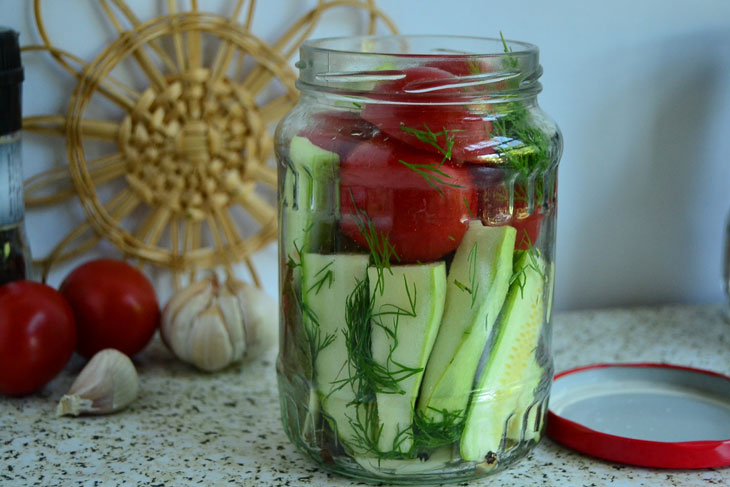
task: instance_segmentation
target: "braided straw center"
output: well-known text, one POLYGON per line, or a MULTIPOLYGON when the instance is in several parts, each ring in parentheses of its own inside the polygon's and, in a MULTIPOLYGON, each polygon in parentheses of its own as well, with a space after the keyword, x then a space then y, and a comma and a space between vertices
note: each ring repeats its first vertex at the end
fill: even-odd
POLYGON ((193 220, 202 219, 207 214, 228 206, 240 192, 255 184, 257 169, 264 159, 260 142, 267 138, 256 105, 245 90, 225 77, 212 83, 209 69, 200 68, 169 78, 165 90, 159 93, 150 87, 143 93, 134 109, 123 121, 119 134, 119 146, 127 161, 126 177, 129 185, 140 198, 151 206, 162 206, 193 220))

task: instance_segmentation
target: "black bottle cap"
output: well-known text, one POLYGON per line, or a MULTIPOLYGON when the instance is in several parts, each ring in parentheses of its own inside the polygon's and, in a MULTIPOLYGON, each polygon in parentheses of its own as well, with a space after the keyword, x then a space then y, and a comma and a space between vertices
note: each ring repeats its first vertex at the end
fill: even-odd
POLYGON ((22 125, 21 104, 21 88, 24 77, 20 54, 20 48, 18 40, 19 34, 14 30, 4 27, 0 27, 0 136, 20 130, 22 125))

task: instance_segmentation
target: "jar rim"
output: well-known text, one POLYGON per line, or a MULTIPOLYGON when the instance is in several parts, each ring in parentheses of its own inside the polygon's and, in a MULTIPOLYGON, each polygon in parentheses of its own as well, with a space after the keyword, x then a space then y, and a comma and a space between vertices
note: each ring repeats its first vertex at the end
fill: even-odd
POLYGON ((319 52, 357 56, 384 55, 398 57, 443 57, 453 59, 469 59, 485 57, 518 56, 533 56, 539 54, 539 49, 536 45, 526 42, 494 37, 466 36, 459 35, 401 34, 394 35, 382 35, 340 36, 320 38, 307 40, 301 45, 302 57, 308 52, 319 52), (397 45, 412 47, 416 47, 415 51, 405 52, 405 49, 397 50, 392 47, 397 45), (489 49, 474 49, 477 45, 490 46, 489 49), (360 45, 360 49, 346 46, 355 46, 360 45), (458 48, 462 45, 471 49, 458 48))
POLYGON ((300 91, 325 96, 344 96, 354 103, 362 103, 353 97, 365 97, 369 103, 448 104, 482 103, 486 101, 513 100, 532 97, 542 90, 538 80, 542 73, 537 46, 524 42, 495 38, 452 35, 389 35, 385 36, 356 36, 313 39, 301 44, 300 58, 296 65, 300 72, 296 85, 300 91), (425 78, 406 81, 402 87, 398 81, 406 79, 413 68, 430 70, 425 78), (388 90, 394 87, 382 83, 396 82, 395 90, 387 92, 387 97, 372 97, 373 93, 386 85, 388 90))

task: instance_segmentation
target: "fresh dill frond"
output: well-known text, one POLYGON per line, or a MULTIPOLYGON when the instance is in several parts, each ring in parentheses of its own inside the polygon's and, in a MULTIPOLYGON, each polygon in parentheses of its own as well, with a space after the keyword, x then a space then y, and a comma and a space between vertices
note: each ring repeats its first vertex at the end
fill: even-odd
POLYGON ((472 289, 458 280, 454 280, 454 284, 461 290, 468 293, 468 294, 472 295, 472 289))
POLYGON ((316 294, 318 294, 322 287, 327 283, 328 288, 331 288, 334 281, 334 274, 332 270, 328 268, 334 264, 334 261, 330 261, 330 262, 317 272, 314 276, 315 279, 320 275, 319 279, 306 291, 310 292, 314 289, 316 294))
POLYGON ((479 61, 474 59, 471 59, 467 61, 467 68, 470 74, 472 75, 483 74, 483 69, 482 65, 479 61))
MULTIPOLYGON (((550 163, 550 139, 535 122, 525 102, 521 100, 515 100, 495 105, 495 112, 492 124, 492 136, 500 142, 494 147, 503 163, 517 171, 518 175, 518 184, 526 184, 527 179, 536 171, 540 172, 546 170, 550 163)), ((504 35, 500 31, 500 37, 505 55, 503 64, 506 69, 519 69, 519 61, 505 40, 504 35)), ((537 184, 536 189, 536 198, 541 202, 544 192, 543 184, 537 184)), ((515 90, 520 87, 516 84, 511 89, 515 90)), ((514 83, 519 83, 519 78, 514 78, 514 83)))
POLYGON ((317 314, 299 298, 297 299, 303 318, 303 326, 310 345, 312 362, 315 363, 319 353, 334 342, 336 336, 334 333, 328 334, 323 334, 317 314))
POLYGON ((467 199, 465 195, 463 198, 464 203, 471 218, 475 218, 475 216, 471 209, 471 208, 467 199))
MULTIPOLYGON (((504 66, 510 69, 514 69, 517 68, 519 63, 517 59, 513 56, 505 56, 504 61, 504 66)), ((508 45, 506 41, 502 32, 500 30, 500 37, 503 47, 503 52, 506 54, 512 53, 512 49, 508 45)))
MULTIPOLYGON (((409 310, 400 306, 388 303, 381 305, 379 312, 373 312, 372 316, 375 317, 386 316, 390 315, 416 317, 417 295, 417 289, 415 281, 413 283, 412 292, 409 286, 405 275, 403 275, 404 286, 409 305, 409 310)), ((386 332, 390 334, 392 330, 386 330, 386 332)))
POLYGON ((451 178, 451 176, 439 169, 441 165, 421 164, 412 164, 402 160, 398 160, 399 163, 423 177, 426 182, 443 196, 446 196, 440 186, 444 186, 454 188, 464 188, 464 186, 446 181, 442 178, 451 178))
POLYGON ((415 454, 412 446, 408 452, 401 452, 400 448, 404 441, 413 437, 413 433, 411 429, 399 430, 395 436, 391 447, 386 451, 381 450, 379 446, 379 442, 383 427, 382 424, 378 424, 377 410, 373 407, 361 407, 357 409, 355 418, 347 417, 353 432, 353 437, 350 442, 356 449, 366 455, 374 457, 379 461, 389 459, 403 459, 414 458, 415 454))
POLYGON ((471 308, 473 308, 476 301, 479 286, 479 282, 477 282, 477 266, 478 246, 478 242, 475 242, 470 251, 467 257, 469 286, 471 297, 471 308))
POLYGON ((394 352, 399 347, 398 334, 399 320, 401 316, 415 317, 418 297, 416 283, 410 286, 404 276, 405 293, 408 300, 408 306, 382 305, 379 310, 374 310, 375 294, 371 294, 369 279, 358 281, 352 293, 346 297, 345 326, 344 333, 348 359, 349 377, 336 381, 335 386, 330 394, 344 387, 350 387, 354 393, 354 398, 349 405, 353 407, 353 414, 348 418, 354 435, 352 445, 380 459, 389 458, 406 458, 400 451, 403 443, 413 431, 409 428, 396 436, 391 451, 382 452, 378 447, 382 426, 378 426, 378 418, 376 408, 378 394, 406 394, 401 385, 402 381, 421 372, 422 368, 409 367, 397 361, 394 357, 394 352), (389 343, 388 355, 385 363, 379 363, 374 359, 372 351, 372 334, 374 327, 379 327, 386 333, 389 343), (392 326, 382 321, 392 319, 392 326))
POLYGON ((391 260, 400 261, 399 257, 394 246, 390 242, 387 234, 378 231, 373 222, 365 211, 358 208, 351 190, 350 195, 352 201, 356 226, 366 242, 371 254, 371 261, 377 270, 378 276, 375 288, 383 295, 384 289, 384 273, 386 270, 392 274, 391 267, 391 260))
POLYGON ((418 129, 401 124, 400 129, 414 136, 420 141, 433 147, 441 153, 445 160, 450 160, 452 156, 452 151, 454 144, 454 137, 453 133, 464 131, 460 129, 447 130, 445 126, 441 132, 434 132, 424 123, 425 130, 418 129), (440 147, 438 139, 442 135, 445 139, 445 147, 440 147), (450 131, 453 135, 448 135, 450 131))
POLYGON ((292 240, 292 245, 295 251, 295 257, 290 254, 287 255, 287 268, 294 269, 302 266, 301 262, 302 250, 300 245, 298 244, 296 239, 292 240))
POLYGON ((392 353, 398 345, 396 328, 394 333, 395 339, 391 344, 389 354, 389 362, 396 366, 390 368, 376 362, 372 355, 372 326, 384 326, 379 317, 390 315, 399 316, 400 311, 395 311, 378 314, 374 312, 370 297, 368 279, 358 282, 352 293, 346 298, 345 329, 343 330, 351 373, 349 377, 337 381, 336 391, 349 384, 357 396, 365 398, 378 393, 405 393, 400 386, 401 381, 421 371, 423 369, 407 367, 392 360, 392 353))
MULTIPOLYGON (((546 171, 550 164, 550 141, 546 134, 534 123, 528 110, 523 102, 512 101, 508 103, 495 117, 492 123, 493 136, 497 138, 500 142, 495 148, 504 164, 517 172, 516 186, 522 188, 522 194, 527 195, 526 184, 532 174, 546 171)), ((538 201, 542 201, 544 191, 543 184, 535 184, 535 196, 538 201)), ((516 196, 521 195, 518 190, 516 196)))
POLYGON ((435 189, 443 196, 446 196, 440 186, 455 188, 463 188, 463 186, 445 181, 453 177, 440 169, 447 160, 451 160, 454 143, 454 137, 453 133, 463 131, 459 129, 449 130, 445 128, 439 132, 434 132, 424 123, 425 130, 415 128, 401 125, 401 130, 416 137, 420 141, 425 143, 437 149, 442 156, 442 160, 437 164, 421 164, 409 163, 403 160, 399 160, 398 162, 423 177, 426 182, 435 189), (445 137, 445 147, 439 146, 439 137, 445 137))
POLYGON ((538 259, 540 255, 539 249, 534 246, 527 231, 528 230, 524 230, 523 235, 520 242, 520 246, 527 246, 527 250, 520 250, 515 252, 514 260, 515 264, 521 262, 526 253, 529 263, 518 267, 516 264, 509 282, 510 286, 515 282, 520 289, 521 298, 524 298, 524 290, 527 280, 526 269, 533 269, 543 280, 547 279, 539 264, 538 259))
POLYGON ((439 447, 452 444, 458 441, 461 436, 464 427, 465 417, 463 411, 452 411, 445 409, 428 408, 440 419, 431 419, 432 414, 426 414, 424 411, 416 410, 413 423, 414 435, 414 450, 418 452, 424 452, 432 450, 439 447))

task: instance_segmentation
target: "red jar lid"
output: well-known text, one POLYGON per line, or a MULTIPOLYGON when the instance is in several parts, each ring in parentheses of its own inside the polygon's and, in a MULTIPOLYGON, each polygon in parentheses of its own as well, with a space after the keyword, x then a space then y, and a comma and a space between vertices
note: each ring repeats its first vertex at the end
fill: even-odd
POLYGON ((598 364, 569 370, 556 375, 551 392, 547 431, 548 435, 561 444, 592 456, 617 462, 647 467, 687 469, 730 466, 730 377, 715 372, 682 366, 653 363, 635 363, 631 364, 598 364))

